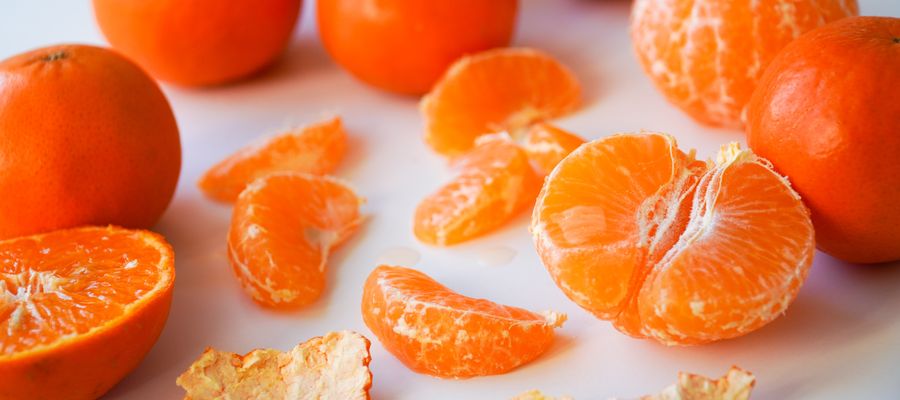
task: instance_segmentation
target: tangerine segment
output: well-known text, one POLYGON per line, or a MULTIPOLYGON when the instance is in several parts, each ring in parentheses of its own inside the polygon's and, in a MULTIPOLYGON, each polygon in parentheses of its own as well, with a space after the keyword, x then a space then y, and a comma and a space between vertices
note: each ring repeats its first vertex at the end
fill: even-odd
POLYGON ((529 162, 525 152, 506 136, 491 135, 484 137, 472 151, 454 161, 455 166, 459 173, 452 181, 424 199, 417 207, 414 218, 414 233, 419 240, 432 245, 450 245, 476 237, 497 228, 532 204, 539 190, 540 183, 529 162))
POLYGON ((521 145, 531 161, 542 176, 548 175, 558 163, 569 154, 581 145, 585 143, 585 140, 578 136, 548 123, 538 123, 529 128, 524 137, 521 145))
POLYGON ((438 153, 449 156, 457 156, 472 148, 476 138, 486 133, 506 131, 515 133, 533 123, 564 115, 574 110, 580 104, 580 85, 570 70, 549 55, 533 49, 521 48, 504 48, 486 51, 461 58, 452 65, 434 87, 422 100, 420 106, 425 122, 425 141, 438 153))
POLYGON ((209 197, 218 201, 230 203, 234 201, 245 187, 256 179, 274 172, 297 172, 323 175, 333 171, 342 159, 347 148, 347 136, 339 116, 328 120, 289 131, 244 148, 221 161, 206 171, 196 185, 209 197))
POLYGON ((785 179, 772 170, 770 163, 733 144, 723 147, 718 160, 704 165, 679 150, 672 137, 654 133, 617 135, 588 143, 566 157, 547 179, 535 207, 532 225, 537 250, 554 280, 571 299, 600 318, 613 321, 618 330, 635 337, 650 337, 666 344, 697 344, 739 336, 761 327, 784 312, 806 277, 814 251, 813 230, 807 209, 785 179))
POLYGON ((186 398, 195 400, 228 398, 233 399, 323 399, 368 400, 372 379, 369 365, 371 358, 369 353, 370 343, 365 337, 354 332, 340 331, 313 338, 296 346, 288 352, 268 349, 257 349, 243 356, 208 348, 175 382, 187 391, 186 398))
POLYGON ((234 271, 246 292, 259 304, 270 307, 296 307, 311 303, 319 297, 325 285, 325 268, 328 255, 354 233, 362 221, 358 208, 364 201, 345 185, 332 178, 296 173, 279 173, 258 179, 244 190, 235 203, 228 239, 229 258, 234 271))
POLYGON ((157 339, 167 319, 175 276, 173 250, 162 237, 151 232, 111 227, 86 227, 0 241, 0 380, 0 398, 64 398, 83 399, 99 397, 135 368, 157 339))
POLYGON ((363 289, 362 310, 364 322, 387 349, 411 369, 418 372, 445 378, 463 378, 504 373, 534 359, 548 349, 554 338, 553 329, 561 326, 566 318, 565 314, 550 312, 540 314, 519 308, 501 305, 484 299, 476 299, 457 294, 421 272, 408 268, 392 266, 379 266, 369 276, 363 289))

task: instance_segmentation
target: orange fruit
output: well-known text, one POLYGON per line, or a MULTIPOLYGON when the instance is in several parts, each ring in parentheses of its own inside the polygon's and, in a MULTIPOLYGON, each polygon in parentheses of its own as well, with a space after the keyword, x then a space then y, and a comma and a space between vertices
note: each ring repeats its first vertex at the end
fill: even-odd
POLYGON ((298 172, 323 175, 333 171, 338 165, 345 153, 347 144, 347 136, 339 116, 322 122, 294 129, 252 145, 245 147, 211 167, 198 181, 197 185, 208 197, 221 202, 233 202, 247 185, 256 179, 275 172, 298 172))
POLYGON ((829 22, 858 13, 857 0, 793 0, 786 2, 779 0, 635 0, 632 11, 631 34, 636 52, 645 72, 668 100, 696 120, 705 124, 728 127, 742 126, 742 113, 760 77, 776 54, 786 45, 806 31, 829 22))
POLYGON ((154 233, 113 227, 85 227, 0 241, 0 380, 0 399, 92 399, 100 397, 137 366, 159 337, 168 316, 175 276, 173 250, 162 237, 154 233))
POLYGON ((878 17, 851 17, 811 31, 786 47, 770 65, 748 107, 747 141, 754 151, 771 160, 778 171, 788 176, 811 210, 819 248, 836 257, 850 262, 873 263, 900 259, 900 160, 900 102, 886 99, 884 94, 900 92, 900 18, 878 17))
POLYGON ((224 2, 217 0, 93 0, 95 17, 102 32, 112 46, 145 68, 158 79, 184 86, 215 85, 233 81, 255 73, 273 62, 286 46, 290 39, 300 12, 301 0, 231 0, 224 2))
POLYGON ((532 205, 540 186, 540 181, 529 163, 526 153, 505 135, 490 135, 481 137, 478 145, 468 153, 453 161, 458 172, 454 179, 421 201, 416 209, 414 217, 414 233, 419 240, 432 245, 452 245, 479 236, 499 227, 532 205))
POLYGON ((488 300, 470 298, 454 292, 422 273, 408 268, 392 266, 378 266, 368 277, 363 288, 362 311, 364 322, 387 350, 414 371, 444 378, 462 378, 505 373, 534 359, 548 349, 554 338, 554 328, 560 327, 566 319, 566 315, 550 311, 540 314, 519 308, 497 304, 488 300))
POLYGON ((140 68, 116 53, 102 48, 82 45, 59 45, 33 50, 0 62, 0 192, 8 194, 0 197, 0 239, 90 224, 114 224, 132 228, 147 228, 155 224, 167 207, 174 193, 180 172, 181 153, 178 127, 168 102, 158 87, 140 68))
POLYGON ((270 349, 257 349, 243 356, 208 348, 175 382, 186 390, 186 399, 313 399, 368 400, 373 377, 369 369, 371 358, 369 353, 370 343, 364 336, 348 331, 340 331, 313 338, 284 353, 270 349))
POLYGON ((550 173, 557 164, 570 153, 586 142, 581 137, 548 123, 538 123, 529 128, 522 139, 521 146, 541 176, 545 176, 550 173))
POLYGON ((518 48, 506 48, 487 51, 464 57, 454 63, 433 88, 421 101, 420 108, 425 121, 425 141, 438 153, 448 156, 458 156, 472 148, 477 137, 487 133, 506 131, 516 137, 530 125, 567 114, 575 109, 580 103, 580 87, 575 77, 566 67, 550 56, 534 49, 518 48))
POLYGON ((319 34, 327 51, 335 61, 357 78, 376 87, 393 92, 408 94, 419 94, 427 92, 451 63, 466 54, 508 45, 515 26, 518 0, 467 0, 407 1, 321 0, 316 3, 319 34))
POLYGON ((697 344, 740 336, 761 327, 783 313, 796 295, 809 270, 814 252, 814 234, 808 211, 785 178, 774 172, 768 162, 733 144, 724 146, 715 162, 702 163, 678 149, 672 136, 654 133, 616 135, 587 143, 566 157, 546 179, 533 211, 532 227, 536 248, 551 276, 570 299, 599 318, 612 321, 617 329, 631 336, 652 338, 666 344, 697 344))
POLYGON ((242 192, 234 206, 228 240, 228 254, 233 270, 247 294, 259 304, 269 307, 283 308, 303 306, 312 302, 320 296, 325 284, 325 268, 329 254, 355 232, 361 222, 359 207, 363 201, 348 187, 332 178, 295 173, 281 173, 266 176, 255 181, 242 192))

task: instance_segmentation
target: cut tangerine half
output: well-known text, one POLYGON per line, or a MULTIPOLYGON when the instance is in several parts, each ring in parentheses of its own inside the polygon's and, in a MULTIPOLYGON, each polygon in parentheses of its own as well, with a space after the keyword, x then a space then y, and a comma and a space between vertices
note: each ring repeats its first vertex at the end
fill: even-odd
POLYGON ((256 179, 275 172, 296 172, 323 175, 331 172, 337 167, 344 155, 347 144, 347 136, 339 116, 328 120, 289 131, 243 148, 210 168, 198 181, 197 186, 210 198, 221 202, 232 203, 245 187, 256 179))
POLYGON ((0 376, 0 399, 92 399, 100 397, 137 366, 159 337, 168 316, 175 276, 173 250, 162 237, 151 232, 111 227, 86 227, 0 241, 0 376))
POLYGON ((516 136, 518 131, 525 129, 531 124, 564 115, 574 110, 580 104, 580 87, 574 75, 562 64, 550 56, 537 50, 525 48, 502 48, 487 51, 464 57, 454 63, 433 88, 422 100, 420 108, 425 120, 425 141, 438 153, 449 156, 458 156, 472 148, 476 138, 484 134, 502 131, 507 131, 516 136))
POLYGON ((716 162, 702 163, 678 149, 672 136, 654 133, 616 135, 585 144, 565 158, 546 179, 533 213, 532 230, 538 253, 556 283, 573 301, 602 319, 611 320, 619 330, 635 337, 649 337, 667 344, 696 344, 740 336, 759 328, 783 313, 796 295, 809 270, 814 252, 813 230, 808 211, 786 179, 776 173, 768 162, 734 144, 724 146, 716 162))
POLYGON ((454 166, 459 173, 452 181, 424 199, 417 207, 414 217, 414 232, 417 238, 423 242, 435 245, 451 245, 479 236, 499 227, 533 204, 540 187, 540 182, 529 162, 526 153, 505 134, 484 135, 470 152, 454 160, 454 166))
POLYGON ((235 203, 228 238, 229 258, 234 271, 246 292, 258 303, 265 306, 279 308, 295 307, 309 304, 319 297, 325 285, 325 268, 329 254, 355 232, 362 221, 358 208, 364 201, 345 185, 333 178, 295 173, 279 173, 257 179, 243 191, 235 203))
POLYGON ((505 373, 536 358, 551 346, 554 336, 554 328, 560 327, 566 319, 565 314, 550 312, 540 314, 519 308, 502 305, 483 299, 476 299, 457 294, 421 272, 408 268, 392 266, 379 266, 369 276, 364 285, 362 304, 362 311, 364 322, 385 347, 409 368, 418 372, 445 378, 463 378, 505 373))

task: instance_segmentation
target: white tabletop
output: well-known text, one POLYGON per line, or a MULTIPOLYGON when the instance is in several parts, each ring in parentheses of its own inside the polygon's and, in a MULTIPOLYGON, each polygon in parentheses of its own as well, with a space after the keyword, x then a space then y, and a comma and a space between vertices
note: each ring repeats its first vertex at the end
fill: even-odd
MULTIPOLYGON (((673 382, 679 370, 718 376, 735 363, 758 376, 756 399, 887 399, 900 397, 900 263, 881 266, 850 266, 818 253, 810 277, 786 315, 758 331, 741 338, 698 347, 669 348, 649 341, 630 339, 567 300, 538 261, 527 228, 527 214, 492 235, 447 249, 430 248, 417 242, 411 232, 412 213, 417 202, 450 177, 443 160, 424 146, 416 99, 385 94, 357 82, 331 62, 316 37, 312 0, 307 2, 300 26, 282 61, 252 80, 221 88, 193 90, 164 86, 181 128, 185 162, 176 197, 157 228, 176 248, 177 281, 171 315, 161 338, 140 366, 105 397, 111 399, 178 399, 184 394, 173 381, 208 346, 242 353, 261 346, 282 349, 331 330, 353 329, 373 339, 374 399, 503 399, 533 387, 555 395, 569 394, 580 400, 604 399, 613 396, 633 397, 653 392, 673 382), (368 200, 365 210, 370 218, 357 235, 330 259, 328 288, 321 300, 305 310, 281 314, 257 307, 241 292, 226 260, 225 239, 231 209, 205 200, 193 184, 206 167, 253 139, 291 125, 312 122, 333 113, 341 114, 353 138, 348 157, 336 174, 352 183, 368 200), (422 257, 415 266, 460 293, 536 310, 553 309, 570 315, 553 348, 534 362, 505 375, 458 381, 437 379, 411 372, 382 348, 363 323, 359 309, 362 285, 369 271, 397 247, 415 249, 422 257), (486 260, 511 250, 516 254, 510 263, 497 265, 486 260)), ((723 142, 743 140, 741 132, 703 128, 670 105, 653 88, 636 63, 627 32, 629 2, 621 0, 523 0, 515 45, 539 47, 557 56, 577 73, 585 88, 586 104, 580 112, 559 121, 560 126, 593 139, 621 131, 657 130, 673 134, 684 148, 694 147, 702 157, 711 157, 723 142)), ((0 0, 0 59, 39 46, 68 42, 104 43, 87 0, 0 0)), ((899 0, 861 0, 863 14, 900 16, 899 0)))

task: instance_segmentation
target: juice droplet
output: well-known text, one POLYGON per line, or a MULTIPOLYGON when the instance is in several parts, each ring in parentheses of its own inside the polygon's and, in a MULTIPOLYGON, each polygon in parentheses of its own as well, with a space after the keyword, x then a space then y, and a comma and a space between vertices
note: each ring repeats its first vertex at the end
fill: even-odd
POLYGON ((421 257, 420 253, 416 250, 408 247, 400 246, 396 246, 385 249, 377 259, 377 265, 412 266, 418 263, 421 257))
POLYGON ((504 265, 509 263, 513 260, 517 253, 514 249, 504 246, 497 247, 480 250, 477 256, 477 261, 479 265, 491 267, 504 265))

